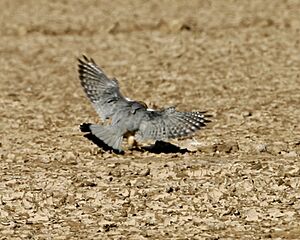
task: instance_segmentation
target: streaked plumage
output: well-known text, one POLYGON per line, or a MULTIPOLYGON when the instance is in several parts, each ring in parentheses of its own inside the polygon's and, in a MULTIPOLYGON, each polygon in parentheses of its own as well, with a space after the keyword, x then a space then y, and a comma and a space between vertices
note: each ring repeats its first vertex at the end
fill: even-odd
POLYGON ((93 60, 83 56, 83 59, 78 59, 79 63, 79 77, 85 92, 102 120, 111 119, 111 124, 106 126, 102 125, 88 125, 88 130, 94 135, 112 148, 116 150, 122 151, 121 145, 124 136, 130 133, 134 135, 137 141, 152 140, 165 140, 173 138, 181 137, 190 135, 200 128, 205 126, 205 123, 210 122, 206 117, 203 112, 182 112, 176 111, 174 107, 158 110, 148 109, 144 103, 131 100, 123 96, 120 91, 118 82, 115 78, 109 79, 102 70, 93 60))

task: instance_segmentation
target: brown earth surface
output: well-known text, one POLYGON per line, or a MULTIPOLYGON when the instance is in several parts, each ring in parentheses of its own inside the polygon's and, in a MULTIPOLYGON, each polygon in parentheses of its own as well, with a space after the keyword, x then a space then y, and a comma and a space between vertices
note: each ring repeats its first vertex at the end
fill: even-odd
POLYGON ((203 1, 75 1, 1 0, 0 5, 0 51, 1 55, 0 88, 0 239, 243 239, 300 239, 300 30, 300 1, 203 1), (76 58, 82 54, 93 57, 109 75, 117 77, 124 94, 133 99, 142 100, 152 106, 167 106, 176 105, 179 110, 206 110, 213 115, 213 122, 194 136, 193 140, 180 140, 175 143, 179 146, 193 148, 191 152, 177 151, 170 153, 145 151, 129 150, 123 155, 105 152, 85 138, 79 130, 80 123, 100 121, 82 89, 77 76, 76 58))

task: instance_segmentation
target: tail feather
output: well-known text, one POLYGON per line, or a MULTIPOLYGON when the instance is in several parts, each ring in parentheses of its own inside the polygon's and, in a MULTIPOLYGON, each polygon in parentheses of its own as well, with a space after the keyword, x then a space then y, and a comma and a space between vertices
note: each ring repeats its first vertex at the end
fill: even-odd
POLYGON ((91 133, 101 140, 106 144, 116 150, 117 150, 121 152, 122 150, 121 146, 123 138, 122 134, 120 134, 116 131, 110 127, 98 125, 94 125, 92 124, 90 125, 85 125, 85 127, 88 127, 91 133))

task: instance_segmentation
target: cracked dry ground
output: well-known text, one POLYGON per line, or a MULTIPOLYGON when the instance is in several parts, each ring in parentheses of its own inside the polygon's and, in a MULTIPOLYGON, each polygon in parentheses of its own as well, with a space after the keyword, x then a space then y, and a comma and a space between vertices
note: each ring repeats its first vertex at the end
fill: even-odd
MULTIPOLYGON (((1 0, 0 9, 7 9, 1 13, 0 63, 0 144, 0 239, 168 239, 299 239, 300 233, 300 127, 300 50, 299 41, 300 21, 299 14, 300 4, 296 1, 95 1, 9 1, 1 0), (208 127, 196 134, 192 152, 156 153, 132 150, 120 155, 104 152, 85 138, 78 128, 81 122, 100 122, 81 88, 76 71, 76 58, 83 53, 94 58, 110 76, 117 76, 124 94, 134 99, 143 100, 150 105, 163 106, 177 105, 179 110, 206 110, 214 116, 208 127)), ((192 143, 185 140, 175 142, 183 147, 192 143)))

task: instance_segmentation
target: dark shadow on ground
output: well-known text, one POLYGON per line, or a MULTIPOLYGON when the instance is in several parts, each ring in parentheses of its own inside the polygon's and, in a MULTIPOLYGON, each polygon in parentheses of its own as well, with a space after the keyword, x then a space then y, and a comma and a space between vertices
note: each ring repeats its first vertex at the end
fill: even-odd
MULTIPOLYGON (((156 141, 155 143, 149 146, 141 147, 136 147, 130 150, 133 150, 141 152, 149 152, 158 154, 163 153, 167 153, 165 154, 172 153, 179 153, 183 154, 189 152, 187 149, 183 149, 173 144, 167 142, 161 141, 156 141)), ((119 152, 118 150, 115 150, 109 146, 90 132, 90 123, 84 123, 80 125, 80 130, 83 132, 89 132, 83 136, 91 141, 99 147, 105 151, 111 151, 117 154, 124 154, 124 151, 119 152)))
MULTIPOLYGON (((186 149, 183 149, 173 144, 167 142, 161 141, 156 141, 155 144, 149 146, 141 147, 136 147, 130 150, 132 150, 142 152, 148 152, 157 154, 164 153, 168 154, 169 153, 178 153, 183 154, 189 152, 191 152, 186 149)), ((113 149, 91 133, 89 133, 84 135, 85 139, 86 138, 95 144, 100 148, 105 151, 111 151, 117 154, 119 154, 123 155, 125 151, 120 152, 116 150, 113 149)))
POLYGON ((161 141, 156 141, 155 144, 148 146, 140 148, 145 151, 158 154, 163 153, 179 153, 183 154, 191 151, 187 150, 188 149, 183 149, 173 144, 167 142, 161 141))

